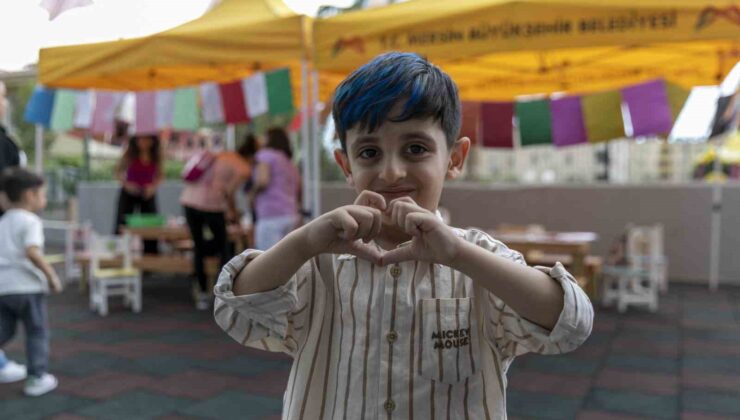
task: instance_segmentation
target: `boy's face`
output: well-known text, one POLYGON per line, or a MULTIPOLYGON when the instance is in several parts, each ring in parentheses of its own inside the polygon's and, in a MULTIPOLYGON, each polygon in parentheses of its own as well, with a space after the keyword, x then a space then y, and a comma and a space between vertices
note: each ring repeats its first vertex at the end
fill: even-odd
POLYGON ((457 177, 461 171, 470 146, 469 139, 463 138, 456 141, 450 149, 447 145, 445 135, 439 123, 431 118, 421 120, 413 119, 401 122, 387 121, 372 133, 355 127, 348 131, 346 137, 346 153, 338 149, 335 153, 335 159, 342 169, 350 185, 354 187, 358 194, 365 189, 382 194, 387 203, 396 198, 407 196, 411 198, 420 206, 430 211, 436 211, 441 196, 444 180, 457 177))
POLYGON ((46 189, 45 185, 40 187, 31 189, 24 192, 23 200, 32 211, 37 212, 42 210, 47 206, 46 189))

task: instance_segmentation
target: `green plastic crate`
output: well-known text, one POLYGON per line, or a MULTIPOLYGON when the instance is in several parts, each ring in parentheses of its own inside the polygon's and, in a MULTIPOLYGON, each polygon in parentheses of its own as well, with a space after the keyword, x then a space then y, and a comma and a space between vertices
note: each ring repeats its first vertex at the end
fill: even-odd
POLYGON ((162 226, 166 224, 166 218, 164 215, 156 214, 132 214, 126 216, 126 225, 129 227, 155 227, 162 226))

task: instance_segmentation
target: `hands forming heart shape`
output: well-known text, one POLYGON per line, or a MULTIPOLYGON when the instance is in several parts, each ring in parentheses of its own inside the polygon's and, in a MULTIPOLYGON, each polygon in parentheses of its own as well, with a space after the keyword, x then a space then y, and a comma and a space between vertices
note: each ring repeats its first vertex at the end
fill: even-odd
POLYGON ((432 212, 421 207, 409 197, 401 197, 387 203, 382 195, 366 190, 361 193, 352 205, 343 206, 323 215, 307 225, 309 241, 319 253, 348 253, 380 265, 385 265, 412 260, 438 263, 448 265, 457 255, 461 239, 432 212), (384 222, 396 226, 413 238, 407 242, 392 250, 383 250, 368 243, 380 234, 384 222))

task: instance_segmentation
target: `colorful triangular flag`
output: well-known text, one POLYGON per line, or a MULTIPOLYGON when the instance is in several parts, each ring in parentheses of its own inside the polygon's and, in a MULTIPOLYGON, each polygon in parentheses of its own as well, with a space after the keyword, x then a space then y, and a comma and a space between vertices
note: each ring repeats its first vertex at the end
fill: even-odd
POLYGON ((224 122, 224 114, 220 90, 218 84, 214 83, 206 83, 199 85, 202 110, 202 116, 205 123, 220 123, 224 122))
POLYGON ((619 91, 606 91, 606 92, 584 95, 582 98, 582 105, 584 117, 584 121, 589 142, 596 143, 610 140, 625 137, 624 124, 621 108, 622 98, 619 91))
POLYGON ((196 130, 199 124, 199 120, 197 100, 197 92, 195 88, 180 88, 175 91, 174 100, 174 106, 172 124, 173 128, 180 130, 196 130))
POLYGON ((115 92, 101 92, 99 91, 95 93, 95 107, 93 112, 92 127, 91 125, 92 132, 96 134, 103 133, 112 132, 114 127, 114 117, 117 109, 124 97, 124 94, 115 92))
POLYGON ((173 113, 175 92, 172 90, 160 90, 156 92, 155 106, 156 110, 156 126, 158 130, 162 130, 171 127, 173 122, 173 113))
POLYGON ((246 105, 249 117, 254 118, 268 112, 269 110, 266 78, 264 73, 259 72, 254 75, 243 80, 243 88, 246 101, 246 105))
POLYGON ((482 143, 483 147, 502 148, 513 149, 513 126, 514 106, 514 102, 482 102, 480 111, 482 143))
POLYGON ((64 132, 73 128, 74 124, 74 116, 76 101, 76 92, 71 90, 63 89, 59 89, 56 93, 50 123, 50 128, 59 132, 64 132))
POLYGON ((236 81, 219 85, 220 94, 224 113, 224 122, 231 124, 247 122, 249 121, 241 81, 236 81))
POLYGON ((580 96, 567 96, 550 100, 550 107, 552 122, 552 130, 553 144, 557 147, 561 147, 586 143, 587 141, 586 131, 583 119, 583 115, 580 96))
POLYGON ((78 91, 76 95, 75 113, 74 120, 74 126, 78 128, 88 129, 92 126, 94 94, 92 90, 86 90, 84 91, 78 91))
POLYGON ((551 117, 549 104, 547 100, 532 100, 530 101, 520 101, 515 103, 515 112, 517 117, 522 147, 523 146, 547 144, 552 144, 551 127, 551 117))
POLYGON ((269 111, 271 115, 278 115, 291 113, 294 110, 292 89, 289 69, 282 69, 265 74, 266 81, 269 111))
POLYGON ((134 132, 139 135, 144 134, 155 134, 157 131, 156 116, 155 112, 156 106, 156 91, 141 91, 135 93, 135 115, 134 132))
POLYGON ((44 86, 37 86, 34 90, 30 99, 25 108, 24 117, 27 122, 43 125, 48 128, 50 125, 52 111, 54 103, 55 90, 43 87, 44 86))
POLYGON ((622 88, 622 96, 629 112, 633 137, 666 134, 670 132, 673 123, 673 119, 664 81, 660 79, 622 88))

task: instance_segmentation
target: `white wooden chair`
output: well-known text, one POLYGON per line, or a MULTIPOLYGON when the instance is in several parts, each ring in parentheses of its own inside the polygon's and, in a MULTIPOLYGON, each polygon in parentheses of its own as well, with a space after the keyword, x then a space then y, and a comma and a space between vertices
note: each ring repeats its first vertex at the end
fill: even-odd
POLYGON ((112 296, 123 296, 125 306, 130 306, 133 312, 140 312, 142 308, 141 272, 132 266, 131 236, 127 234, 116 236, 102 236, 92 233, 90 244, 90 279, 89 287, 90 309, 97 312, 102 316, 106 316, 108 312, 108 298, 112 296), (122 264, 121 268, 101 268, 100 263, 101 259, 111 259, 113 258, 122 258, 122 264))
POLYGON ((624 313, 629 305, 643 305, 653 312, 657 311, 659 290, 663 288, 667 289, 667 272, 666 257, 662 255, 663 239, 663 229, 661 225, 651 226, 627 226, 626 241, 624 245, 625 263, 605 266, 602 271, 602 304, 607 307, 616 303, 619 312, 624 313))
POLYGON ((88 252, 91 239, 92 229, 90 222, 85 222, 81 224, 73 224, 65 232, 65 251, 64 256, 65 276, 68 280, 76 278, 79 279, 82 277, 82 270, 76 260, 78 254, 88 252))

